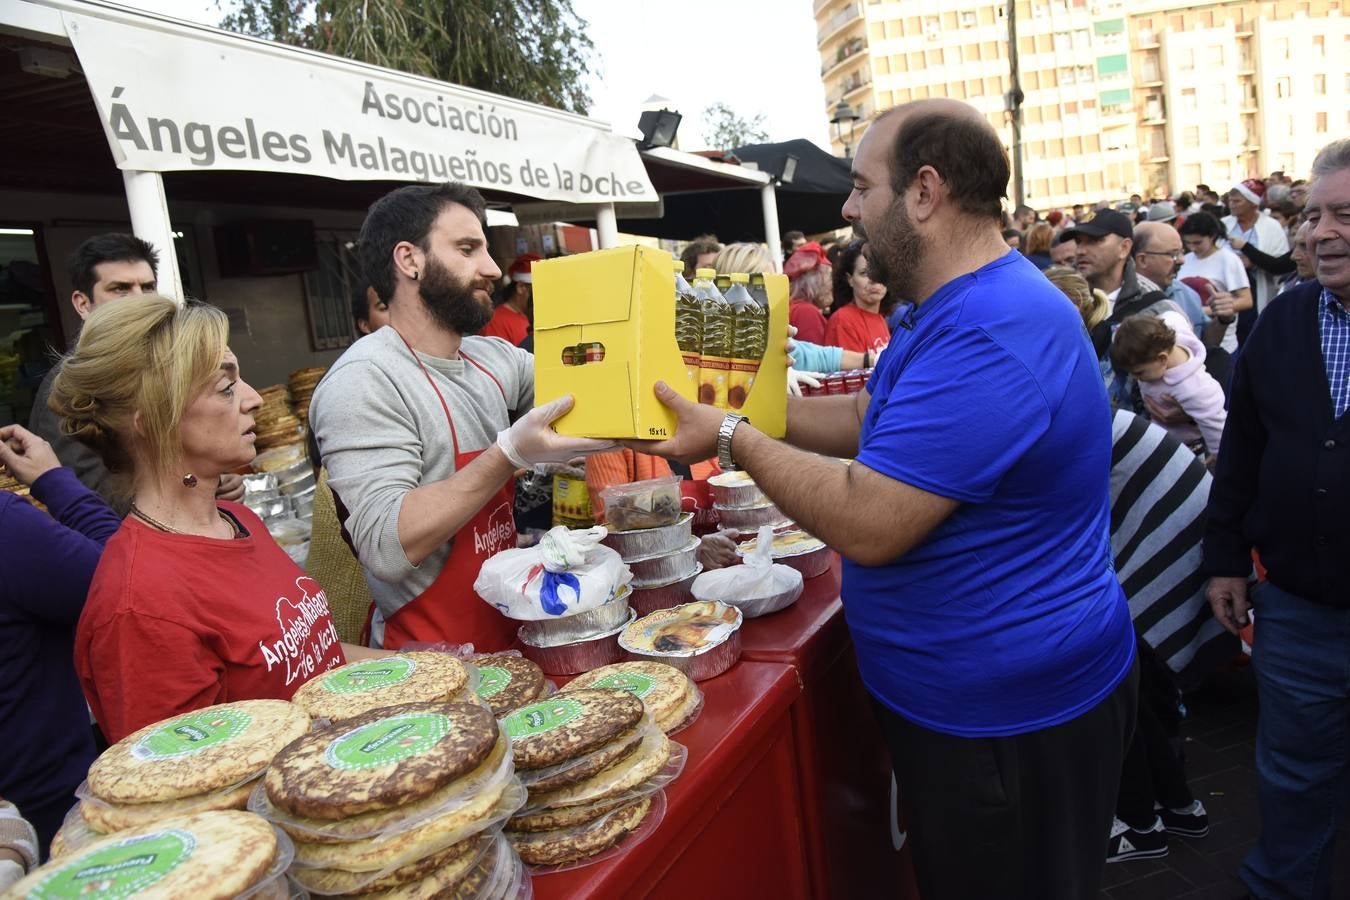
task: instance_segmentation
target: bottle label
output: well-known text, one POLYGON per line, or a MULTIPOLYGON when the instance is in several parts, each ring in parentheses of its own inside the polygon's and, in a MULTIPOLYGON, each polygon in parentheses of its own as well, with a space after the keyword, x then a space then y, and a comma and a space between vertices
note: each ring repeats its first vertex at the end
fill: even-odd
POLYGON ((150 732, 133 745, 130 752, 133 757, 147 761, 159 761, 185 757, 226 742, 240 735, 252 722, 251 716, 238 709, 206 709, 173 719, 150 732))
POLYGON ((700 356, 700 377, 699 402, 720 408, 727 409, 728 382, 730 373, 730 359, 725 357, 700 356))

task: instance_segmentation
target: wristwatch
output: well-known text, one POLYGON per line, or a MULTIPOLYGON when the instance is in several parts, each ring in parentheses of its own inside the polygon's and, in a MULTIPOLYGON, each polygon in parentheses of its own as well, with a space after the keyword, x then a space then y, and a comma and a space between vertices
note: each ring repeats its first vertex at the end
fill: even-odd
POLYGON ((744 415, 728 412, 723 420, 719 429, 717 440, 717 457, 720 468, 725 471, 732 471, 738 468, 733 460, 731 452, 732 439, 737 426, 742 422, 749 422, 748 418, 744 415))

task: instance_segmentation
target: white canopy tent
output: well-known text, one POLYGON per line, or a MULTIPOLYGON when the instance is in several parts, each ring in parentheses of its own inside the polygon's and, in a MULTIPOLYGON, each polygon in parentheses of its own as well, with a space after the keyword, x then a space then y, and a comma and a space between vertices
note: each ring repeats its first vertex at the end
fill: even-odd
MULTIPOLYGON (((661 201, 650 172, 689 173, 697 180, 678 189, 740 188, 761 190, 768 240, 777 257, 778 230, 773 178, 764 173, 665 148, 639 151, 633 141, 592 119, 467 88, 132 9, 102 0, 12 0, 0 6, 0 35, 33 41, 23 71, 59 78, 70 74, 71 57, 49 48, 70 48, 86 83, 123 184, 134 231, 160 249, 172 248, 172 227, 162 173, 192 172, 294 174, 350 181, 404 182, 455 180, 469 183, 521 210, 557 206, 559 219, 594 219, 601 247, 615 245, 619 218, 649 216, 661 201)), ((181 297, 181 279, 173 252, 165 252, 160 282, 181 297)))

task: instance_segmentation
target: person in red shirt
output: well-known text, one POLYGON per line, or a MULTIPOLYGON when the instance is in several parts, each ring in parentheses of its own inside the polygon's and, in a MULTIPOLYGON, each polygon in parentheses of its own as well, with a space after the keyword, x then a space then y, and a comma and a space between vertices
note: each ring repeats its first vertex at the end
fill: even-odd
POLYGON ((85 696, 106 738, 112 743, 149 723, 208 705, 243 699, 288 699, 306 680, 354 658, 383 654, 339 643, 324 592, 270 537, 262 521, 244 505, 216 500, 215 489, 222 474, 251 462, 255 454, 254 413, 261 405, 261 396, 240 378, 238 361, 227 346, 228 320, 222 311, 203 304, 182 305, 152 293, 105 306, 92 313, 54 383, 50 402, 66 434, 98 451, 111 472, 130 485, 131 512, 108 542, 94 575, 75 636, 75 665, 85 696))
POLYGON ((882 351, 888 344, 891 336, 887 320, 889 312, 886 286, 869 278, 861 241, 854 241, 843 250, 834 273, 833 291, 836 305, 835 310, 828 321, 823 344, 863 353, 882 351))
POLYGON ((784 265, 784 272, 790 280, 789 324, 797 329, 796 336, 799 340, 817 344, 824 343, 826 325, 824 311, 829 309, 833 303, 832 284, 832 267, 820 244, 813 241, 803 245, 793 252, 784 265))
POLYGON ((531 268, 534 261, 542 260, 541 256, 526 253, 518 257, 508 269, 509 282, 505 289, 503 300, 496 306, 492 318, 480 334, 486 337, 498 337, 506 340, 514 346, 521 346, 530 333, 532 325, 530 315, 532 311, 532 279, 531 268))

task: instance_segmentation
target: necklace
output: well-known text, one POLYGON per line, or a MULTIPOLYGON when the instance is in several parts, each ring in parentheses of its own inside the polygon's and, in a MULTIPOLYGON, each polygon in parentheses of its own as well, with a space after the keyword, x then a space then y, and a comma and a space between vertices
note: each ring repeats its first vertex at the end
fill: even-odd
MULTIPOLYGON (((189 533, 168 525, 152 517, 132 502, 130 506, 130 511, 145 522, 161 532, 187 535, 189 533)), ((225 513, 218 509, 218 515, 230 526, 232 533, 232 538, 238 538, 242 536, 241 530, 235 521, 225 513)))

